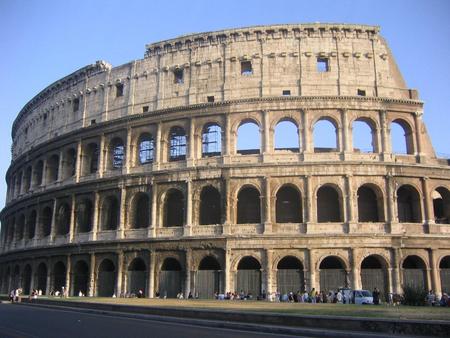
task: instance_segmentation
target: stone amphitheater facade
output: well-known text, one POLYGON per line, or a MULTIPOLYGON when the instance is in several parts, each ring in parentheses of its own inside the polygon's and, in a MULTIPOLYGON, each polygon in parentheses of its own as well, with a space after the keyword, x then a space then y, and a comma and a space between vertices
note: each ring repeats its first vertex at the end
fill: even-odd
POLYGON ((12 161, 6 176, 8 187, 6 207, 1 212, 0 284, 2 293, 21 286, 26 293, 35 288, 47 293, 66 287, 71 295, 108 296, 143 291, 147 297, 162 296, 174 297, 179 291, 209 298, 216 292, 241 291, 255 295, 278 291, 283 293, 305 289, 329 290, 347 286, 357 289, 379 287, 383 293, 401 293, 404 285, 410 284, 450 292, 450 168, 447 160, 437 158, 423 122, 423 104, 415 90, 408 89, 377 26, 337 24, 298 24, 253 27, 187 35, 146 46, 145 57, 114 68, 104 60, 85 67, 51 84, 24 106, 12 126, 12 161), (320 120, 330 122, 335 131, 336 143, 333 148, 315 148, 314 127, 320 120), (364 152, 353 147, 352 132, 354 122, 364 122, 369 128, 373 148, 364 152), (279 122, 290 122, 296 129, 296 147, 278 148, 275 141, 279 122), (237 149, 241 125, 257 126, 259 149, 237 149), (393 153, 390 133, 393 123, 403 128, 406 154, 393 153))

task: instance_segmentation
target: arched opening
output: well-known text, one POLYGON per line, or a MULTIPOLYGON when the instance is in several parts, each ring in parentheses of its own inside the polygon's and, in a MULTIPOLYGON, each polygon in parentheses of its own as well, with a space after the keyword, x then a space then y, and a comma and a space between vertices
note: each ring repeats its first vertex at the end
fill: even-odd
POLYGON ((16 180, 16 185, 15 189, 16 195, 17 196, 21 194, 22 180, 22 174, 20 171, 17 175, 16 180))
POLYGON ((31 187, 32 174, 32 170, 31 166, 28 166, 25 172, 24 181, 24 191, 25 193, 29 191, 31 187))
POLYGON ((137 193, 134 199, 133 217, 132 224, 132 229, 136 229, 147 228, 150 223, 150 199, 147 193, 137 193))
POLYGON ((276 125, 275 130, 275 138, 274 136, 275 142, 275 150, 284 150, 294 152, 299 152, 299 142, 298 129, 296 124, 289 120, 282 120, 276 125))
POLYGON ((89 269, 88 264, 84 261, 78 261, 75 265, 73 269, 72 282, 72 286, 71 288, 72 292, 72 296, 78 296, 81 294, 85 296, 87 295, 89 279, 89 269))
POLYGON ((140 258, 135 258, 130 264, 128 268, 128 291, 130 294, 139 295, 139 291, 142 291, 142 295, 146 295, 147 275, 147 270, 145 262, 140 258))
POLYGON ((83 175, 87 175, 96 173, 98 171, 99 163, 99 146, 95 143, 90 143, 84 148, 83 167, 83 175))
POLYGON ((240 293, 244 293, 254 299, 261 294, 261 266, 257 259, 251 256, 246 256, 241 259, 238 265, 237 270, 236 291, 240 293))
POLYGON ((221 197, 219 191, 215 187, 207 186, 202 189, 200 196, 200 225, 217 224, 221 224, 221 197))
POLYGON ((185 130, 181 127, 177 126, 171 128, 169 135, 169 161, 181 161, 186 159, 187 143, 187 139, 185 130))
POLYGON ((153 163, 154 159, 154 140, 151 134, 145 133, 139 137, 138 146, 138 153, 139 163, 142 164, 146 164, 153 163))
POLYGON ((41 160, 39 160, 35 166, 33 172, 33 187, 38 187, 42 185, 43 177, 43 161, 41 160))
POLYGON ((407 185, 402 185, 397 191, 397 203, 398 221, 402 223, 418 223, 422 222, 421 207, 420 196, 417 190, 413 186, 407 185))
POLYGON ((336 152, 338 149, 338 134, 336 126, 331 121, 326 118, 322 118, 317 121, 314 126, 313 132, 314 150, 315 153, 332 152, 336 152))
POLYGON ((359 188, 357 192, 358 204, 358 222, 379 222, 383 221, 382 210, 382 204, 377 197, 377 195, 372 187, 368 185, 364 185, 359 188))
POLYGON ((424 262, 420 257, 415 255, 412 255, 405 258, 402 265, 403 275, 403 281, 402 286, 404 287, 409 286, 418 289, 427 289, 426 276, 426 266, 424 262))
POLYGON ((202 133, 202 157, 220 156, 222 151, 222 132, 221 127, 217 124, 208 124, 204 126, 202 133))
POLYGON ((450 224, 450 192, 447 188, 440 187, 434 190, 432 194, 433 202, 434 215, 435 223, 442 224, 450 224))
POLYGON ((58 180, 59 174, 59 156, 55 154, 48 158, 46 166, 47 176, 47 182, 54 182, 58 180))
POLYGON ((109 297, 113 296, 116 282, 116 275, 115 266, 112 261, 108 259, 104 259, 101 263, 99 267, 97 283, 97 295, 100 297, 109 297))
POLYGON ((53 291, 57 291, 62 292, 62 287, 65 287, 66 283, 66 267, 64 263, 60 261, 54 265, 53 274, 53 291))
POLYGON ((161 297, 168 298, 175 298, 182 290, 182 268, 180 264, 177 259, 173 258, 166 258, 163 263, 161 269, 159 277, 159 290, 161 297))
POLYGON ((71 216, 71 210, 70 206, 66 203, 62 203, 59 207, 57 212, 56 221, 56 235, 65 235, 69 233, 71 216))
POLYGON ((110 168, 113 169, 119 169, 123 167, 125 158, 125 149, 124 142, 119 138, 115 138, 111 141, 110 148, 110 154, 111 158, 110 163, 110 168))
POLYGON ((115 196, 109 196, 104 199, 103 204, 101 210, 101 231, 115 230, 118 228, 119 220, 119 212, 120 208, 118 200, 115 196))
POLYGON ((74 148, 71 148, 67 149, 64 156, 63 169, 63 179, 66 179, 75 176, 76 170, 76 160, 77 158, 76 151, 74 148))
POLYGON ((260 154, 260 148, 261 140, 259 127, 254 121, 250 120, 246 120, 241 123, 237 131, 237 153, 243 155, 256 154, 260 154))
POLYGON ((442 293, 450 293, 450 256, 446 256, 441 259, 439 266, 440 271, 441 287, 442 293))
POLYGON ((47 206, 42 210, 41 221, 41 237, 45 237, 49 236, 51 232, 52 222, 52 208, 47 206))
POLYGON ((20 267, 17 265, 16 265, 14 270, 13 275, 12 285, 14 289, 21 287, 20 282, 20 267))
POLYGON ((258 190, 253 187, 245 187, 239 191, 238 195, 237 208, 237 224, 259 223, 261 222, 260 199, 260 194, 258 190))
POLYGON ((322 260, 319 267, 320 273, 320 290, 327 292, 329 291, 333 291, 337 292, 339 288, 347 287, 349 283, 348 282, 345 267, 341 259, 335 256, 329 256, 322 260))
POLYGON ((380 292, 380 299, 385 299, 388 294, 387 284, 387 275, 386 262, 379 257, 375 255, 370 255, 363 260, 361 264, 361 277, 362 289, 369 290, 374 290, 376 287, 380 292))
POLYGON ((280 260, 277 266, 277 289, 282 295, 287 294, 291 292, 295 293, 296 292, 305 290, 305 286, 304 269, 303 265, 299 259, 293 256, 286 256, 280 260))
POLYGON ((359 153, 371 153, 376 152, 376 134, 374 130, 369 122, 363 119, 358 119, 353 122, 352 127, 353 151, 359 153))
POLYGON ((413 154, 414 152, 413 134, 410 126, 405 120, 397 119, 391 122, 391 137, 392 153, 399 154, 413 154))
POLYGON ((283 186, 277 191, 276 198, 276 223, 302 223, 302 206, 300 193, 294 187, 288 186, 283 186))
POLYGON ((185 202, 183 193, 177 189, 170 189, 167 193, 165 201, 164 220, 164 227, 181 226, 184 224, 185 206, 185 202))
POLYGON ((317 195, 317 220, 319 223, 328 222, 342 222, 341 210, 339 198, 339 195, 335 188, 328 186, 323 186, 318 189, 317 195))
POLYGON ((40 263, 38 266, 37 270, 36 277, 37 282, 36 285, 37 290, 41 290, 42 292, 42 294, 46 294, 47 290, 47 266, 44 264, 46 263, 40 263))
POLYGON ((17 236, 17 240, 21 241, 24 237, 25 218, 24 214, 20 214, 17 220, 16 231, 17 236))
POLYGON ((76 217, 77 223, 77 232, 82 233, 86 233, 91 231, 92 229, 93 211, 93 207, 92 203, 90 199, 85 199, 81 200, 77 207, 76 217))
POLYGON ((31 266, 28 264, 27 264, 24 269, 22 276, 23 286, 23 292, 25 295, 29 295, 31 290, 30 291, 31 287, 32 270, 31 266))
POLYGON ((221 293, 220 283, 221 275, 222 270, 220 264, 215 257, 211 256, 206 256, 201 260, 196 276, 196 293, 198 293, 198 297, 202 299, 214 299, 215 293, 221 293))
POLYGON ((32 210, 29 215, 27 221, 27 231, 28 239, 32 239, 35 237, 36 225, 37 214, 35 210, 32 210))

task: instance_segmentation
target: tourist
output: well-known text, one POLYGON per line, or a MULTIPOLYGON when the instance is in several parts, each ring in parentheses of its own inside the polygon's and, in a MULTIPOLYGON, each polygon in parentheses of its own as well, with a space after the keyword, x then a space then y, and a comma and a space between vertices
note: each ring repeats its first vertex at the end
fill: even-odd
POLYGON ((373 300, 373 304, 375 305, 379 305, 380 303, 380 294, 379 290, 375 287, 373 293, 372 292, 373 300))
POLYGON ((341 304, 343 300, 343 296, 341 291, 339 290, 336 295, 336 302, 341 304))
POLYGON ((436 295, 434 294, 433 290, 429 290, 428 295, 427 293, 426 301, 429 306, 434 306, 435 304, 436 299, 436 295))

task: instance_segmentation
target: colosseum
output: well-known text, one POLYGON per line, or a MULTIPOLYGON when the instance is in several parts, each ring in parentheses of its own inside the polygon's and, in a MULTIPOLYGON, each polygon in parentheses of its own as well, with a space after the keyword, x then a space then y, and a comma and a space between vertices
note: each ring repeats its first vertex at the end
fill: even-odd
POLYGON ((436 157, 423 120, 423 104, 416 91, 407 87, 388 46, 376 26, 319 23, 249 27, 188 35, 147 45, 144 58, 115 67, 102 60, 80 69, 46 87, 22 108, 12 126, 12 161, 5 177, 8 185, 6 205, 1 213, 0 293, 22 286, 26 295, 34 288, 49 294, 64 287, 74 296, 117 296, 142 290, 146 297, 168 296, 191 292, 201 298, 212 298, 214 294, 242 290, 253 295, 301 290, 335 290, 340 287, 380 289, 384 295, 401 292, 405 284, 449 293, 450 289, 450 161, 436 157), (330 147, 318 147, 320 135, 315 132, 319 125, 326 125, 335 143, 330 147), (355 126, 365 129, 369 148, 355 146, 355 126), (404 153, 394 152, 393 128, 400 128, 404 153), (257 146, 239 146, 245 138, 257 146))

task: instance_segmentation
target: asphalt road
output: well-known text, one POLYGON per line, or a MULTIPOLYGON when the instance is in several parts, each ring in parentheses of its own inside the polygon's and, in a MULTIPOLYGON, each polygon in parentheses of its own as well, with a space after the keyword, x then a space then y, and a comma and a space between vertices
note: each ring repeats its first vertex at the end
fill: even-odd
POLYGON ((0 304, 0 338, 91 338, 116 338, 138 338, 142 337, 161 338, 187 338, 191 337, 200 338, 220 338, 231 337, 235 338, 244 337, 250 338, 293 337, 284 335, 245 331, 178 323, 174 321, 169 322, 147 319, 122 318, 119 314, 108 315, 82 312, 69 310, 51 309, 34 306, 10 304, 0 304))

